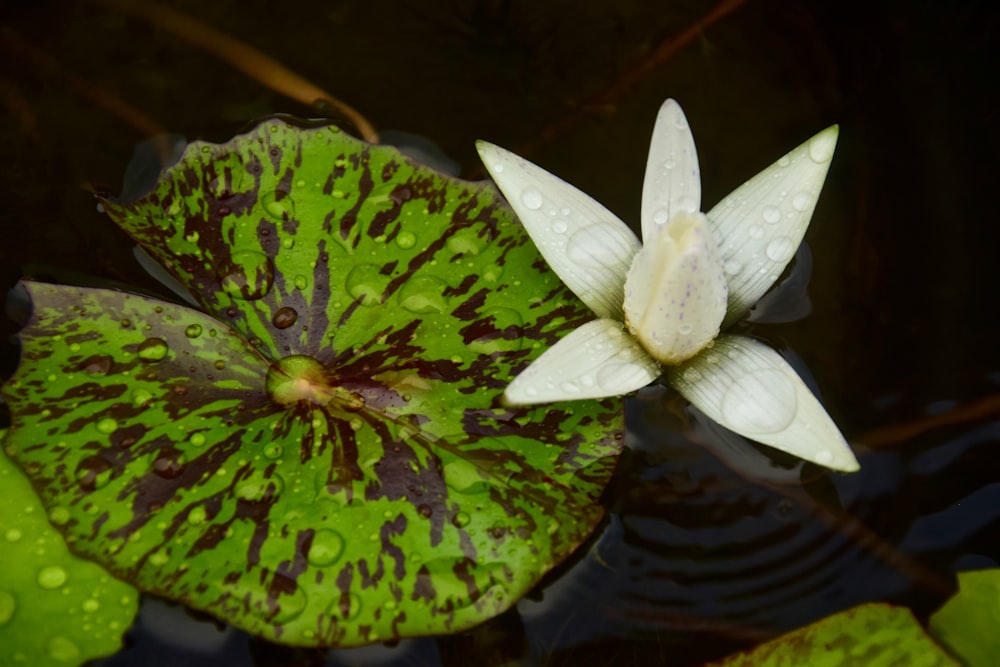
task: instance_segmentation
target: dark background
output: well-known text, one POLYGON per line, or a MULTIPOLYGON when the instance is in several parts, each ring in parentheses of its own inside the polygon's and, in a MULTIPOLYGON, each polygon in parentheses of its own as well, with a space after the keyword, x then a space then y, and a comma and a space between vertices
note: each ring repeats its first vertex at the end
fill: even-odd
MULTIPOLYGON (((530 612, 495 629, 496 646, 479 635, 442 641, 427 662, 457 660, 475 650, 478 664, 500 664, 506 657, 555 664, 609 664, 632 657, 685 665, 867 599, 892 599, 926 613, 946 594, 934 577, 947 582, 955 568, 1000 560, 988 545, 1000 526, 998 286, 997 131, 996 13, 991 2, 745 0, 707 21, 717 3, 584 0, 319 1, 194 0, 167 3, 262 51, 358 109, 379 129, 399 129, 429 137, 474 178, 481 178, 473 145, 479 137, 518 150, 637 224, 647 146, 656 110, 667 96, 681 101, 698 143, 705 209, 779 156, 831 122, 841 125, 840 143, 807 240, 814 254, 811 316, 796 323, 755 327, 751 332, 798 356, 815 378, 825 405, 860 454, 862 474, 832 480, 807 469, 776 483, 690 448, 705 437, 675 397, 650 391, 630 403, 632 457, 623 464, 623 486, 608 495, 615 516, 598 544, 614 543, 601 559, 620 558, 614 573, 584 586, 554 631, 535 631, 530 612), (803 575, 815 585, 774 597, 793 584, 770 576, 804 555, 760 556, 798 539, 765 525, 754 542, 734 528, 733 507, 759 519, 777 516, 800 537, 816 527, 812 501, 833 510, 841 523, 807 541, 816 563, 803 575), (753 580, 741 602, 757 612, 735 610, 718 586, 753 580), (862 528, 878 534, 901 559, 876 557, 862 528), (654 55, 700 20, 705 24, 660 63, 654 55), (933 529, 943 515, 953 532, 933 529)), ((158 289, 131 258, 131 244, 96 208, 87 186, 118 188, 134 146, 156 129, 221 142, 272 112, 316 115, 163 30, 97 2, 0 2, 0 287, 7 289, 26 269, 73 281, 72 272, 158 289), (129 106, 148 117, 145 131, 94 98, 129 106)), ((587 580, 591 553, 547 595, 587 580)), ((16 365, 16 346, 5 344, 0 364, 4 376, 16 365)), ((5 320, 1 338, 6 343, 17 327, 5 320)))

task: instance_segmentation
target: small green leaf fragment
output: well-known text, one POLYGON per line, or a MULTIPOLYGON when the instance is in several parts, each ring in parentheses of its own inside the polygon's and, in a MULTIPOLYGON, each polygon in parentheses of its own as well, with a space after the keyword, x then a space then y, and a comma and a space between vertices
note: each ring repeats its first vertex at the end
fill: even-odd
MULTIPOLYGON (((134 588, 113 578, 99 566, 70 554, 62 536, 48 522, 45 509, 26 477, 0 448, 0 559, 0 665, 73 666, 115 653, 121 646, 122 635, 131 625, 137 611, 138 593, 134 588)), ((49 516, 60 514, 65 508, 52 508, 49 516)), ((0 430, 0 442, 7 435, 0 430)))
POLYGON ((967 666, 992 665, 1000 654, 1000 575, 1000 569, 963 572, 958 574, 959 592, 930 618, 928 630, 967 666))
POLYGON ((957 663, 929 637, 908 609, 881 603, 869 603, 838 613, 748 650, 711 664, 710 667, 865 667, 888 667, 899 665, 910 667, 958 667, 957 663))

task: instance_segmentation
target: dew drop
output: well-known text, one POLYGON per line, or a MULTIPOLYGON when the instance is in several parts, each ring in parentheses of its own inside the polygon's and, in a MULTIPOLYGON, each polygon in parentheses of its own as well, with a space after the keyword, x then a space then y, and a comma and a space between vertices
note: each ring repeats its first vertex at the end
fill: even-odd
POLYGON ((836 145, 836 141, 830 139, 828 133, 823 133, 820 137, 815 137, 810 141, 808 149, 810 158, 814 161, 820 164, 828 162, 832 157, 836 145))
POLYGON ((294 216, 295 209, 294 200, 290 197, 288 193, 281 190, 277 190, 263 194, 260 202, 269 215, 279 219, 289 219, 294 216))
POLYGON ((341 534, 331 529, 320 529, 314 533, 312 542, 309 548, 307 559, 310 564, 321 567, 330 565, 338 561, 344 551, 345 541, 341 534))
POLYGON ((675 168, 676 164, 676 160, 672 157, 664 160, 663 165, 664 168, 669 170, 675 168))
POLYGON ((274 460, 279 459, 283 453, 283 446, 277 443, 268 443, 263 449, 264 456, 269 459, 274 460))
POLYGON ((454 525, 459 528, 463 528, 469 524, 471 520, 471 518, 469 514, 459 511, 461 512, 456 513, 453 519, 454 525))
POLYGON ((295 242, 294 238, 290 237, 286 237, 281 240, 281 245, 283 249, 290 249, 294 247, 295 242))
POLYGON ((557 234, 561 234, 565 233, 568 229, 568 223, 563 219, 558 219, 553 221, 551 227, 552 232, 557 234))
POLYGON ((776 207, 772 206, 766 206, 762 212, 762 216, 765 222, 771 224, 775 224, 780 220, 781 216, 780 210, 776 207))
POLYGON ((537 210, 541 208, 544 202, 542 194, 537 188, 529 187, 524 190, 521 195, 521 200, 525 207, 531 210, 537 210))
POLYGON ((224 361, 222 360, 216 360, 213 365, 214 365, 215 369, 221 371, 225 369, 226 365, 224 361))
POLYGON ((296 275, 293 280, 293 283, 296 288, 300 290, 305 290, 308 286, 308 279, 303 275, 296 275))
POLYGON ((75 664, 79 662, 80 650, 72 640, 62 636, 55 636, 50 639, 47 645, 47 650, 49 657, 56 661, 75 664))
POLYGON ((13 616, 17 607, 15 598, 12 594, 0 588, 0 626, 6 625, 13 616))
POLYGON ((200 447, 204 445, 206 441, 206 437, 201 433, 194 433, 190 436, 189 441, 192 445, 196 447, 200 447))
POLYGON ((153 565, 159 567, 163 566, 169 562, 169 556, 166 552, 162 550, 157 551, 152 553, 149 558, 149 562, 153 565))
POLYGON ((98 600, 91 598, 84 601, 82 605, 82 609, 88 613, 93 613, 99 610, 100 604, 98 600))
POLYGON ((194 507, 188 512, 187 519, 188 523, 195 525, 203 524, 207 519, 207 512, 204 506, 199 505, 199 506, 194 507))
POLYGON ((692 325, 684 323, 686 324, 681 324, 678 328, 678 333, 683 336, 690 335, 693 329, 692 325))
POLYGON ((748 234, 750 238, 756 240, 762 238, 764 234, 764 231, 762 227, 758 225, 753 225, 748 229, 748 234))
POLYGON ((808 209, 812 200, 811 196, 805 192, 799 192, 792 197, 792 206, 798 211, 803 212, 808 209))
POLYGON ((790 156, 786 155, 780 158, 777 163, 778 166, 783 168, 786 167, 790 164, 790 156))
POLYGON ((272 319, 272 322, 275 327, 279 329, 285 329, 293 325, 297 320, 298 314, 296 310, 290 307, 285 306, 278 309, 275 313, 272 319))
POLYGON ((730 259, 725 262, 724 267, 723 267, 726 274, 731 275, 736 275, 742 270, 743 266, 738 260, 734 259, 730 259))
POLYGON ((661 225, 667 223, 669 219, 669 213, 667 209, 660 208, 656 210, 653 215, 653 219, 654 223, 661 225))
POLYGON ((172 447, 164 447, 155 456, 152 464, 153 472, 158 476, 164 479, 174 479, 180 476, 184 471, 185 458, 182 452, 172 447))
POLYGON ((235 299, 252 300, 261 298, 267 294, 273 285, 274 275, 274 268, 272 260, 261 252, 251 251, 233 252, 231 264, 219 277, 220 284, 224 292, 235 299))
POLYGON ((700 381, 703 377, 703 375, 696 367, 690 366, 684 370, 682 375, 684 380, 692 383, 700 381))
POLYGON ((359 596, 354 593, 342 593, 339 598, 330 604, 327 610, 327 614, 336 618, 347 620, 352 620, 360 615, 362 607, 362 602, 359 596))
POLYGON ((829 451, 823 450, 816 453, 814 459, 817 464, 825 466, 829 466, 833 461, 833 454, 829 451))
POLYGON ((382 296, 390 281, 390 277, 381 273, 381 269, 377 266, 370 264, 359 264, 351 270, 346 279, 346 288, 349 294, 363 306, 370 307, 376 306, 382 303, 382 296))
POLYGON ((7 542, 14 543, 19 542, 23 535, 20 529, 14 528, 10 528, 5 532, 4 536, 7 542))
POLYGON ((153 337, 144 341, 137 347, 137 355, 142 359, 146 361, 154 362, 162 360, 166 357, 169 351, 169 347, 165 340, 153 337))
POLYGON ((581 390, 580 386, 574 382, 566 381, 568 382, 562 382, 560 385, 561 390, 568 394, 579 394, 581 390))
POLYGON ((418 276, 407 281, 399 291, 398 296, 400 305, 405 309, 416 314, 441 313, 448 310, 448 303, 444 293, 448 287, 446 283, 434 276, 418 276))
POLYGON ((686 196, 681 198, 677 204, 678 210, 694 213, 698 212, 698 202, 693 198, 689 196, 686 196))
POLYGON ((404 231, 397 234, 395 241, 398 247, 404 249, 408 249, 414 247, 416 243, 416 235, 408 231, 404 231))
POLYGON ((49 512, 49 519, 51 523, 57 526, 65 525, 70 520, 70 512, 66 507, 58 506, 53 508, 49 512))
POLYGON ((69 577, 66 572, 61 566, 48 566, 43 568, 37 573, 36 580, 40 587, 47 590, 54 590, 64 585, 69 577))
POLYGON ((790 238, 782 236, 774 239, 766 246, 766 255, 772 260, 778 262, 784 262, 791 258, 795 250, 794 243, 790 238))
POLYGON ((746 435, 777 433, 786 428, 793 420, 797 411, 797 395, 793 382, 783 374, 775 370, 763 369, 749 372, 734 380, 723 396, 720 405, 722 414, 726 420, 725 425, 746 435))
POLYGON ((119 425, 115 419, 111 418, 105 418, 96 423, 96 429, 103 434, 110 434, 116 431, 119 425))
POLYGON ((198 338, 202 333, 203 329, 200 324, 191 324, 185 328, 185 336, 191 339, 198 338))

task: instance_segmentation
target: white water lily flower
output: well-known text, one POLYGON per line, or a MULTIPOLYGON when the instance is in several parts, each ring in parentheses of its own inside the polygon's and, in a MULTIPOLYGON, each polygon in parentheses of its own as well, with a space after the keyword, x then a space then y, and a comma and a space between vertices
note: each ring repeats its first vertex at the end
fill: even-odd
POLYGON ((695 145, 684 114, 675 100, 665 101, 656 120, 645 175, 641 213, 642 245, 625 223, 586 194, 519 156, 484 141, 477 144, 484 164, 517 213, 548 264, 599 318, 578 328, 545 352, 509 384, 504 397, 512 406, 621 395, 648 385, 666 372, 666 381, 709 417, 741 435, 835 470, 856 471, 860 466, 844 438, 813 394, 777 352, 752 338, 719 332, 746 314, 780 275, 803 239, 838 139, 837 125, 824 130, 742 185, 706 214, 700 213, 701 185, 695 145))

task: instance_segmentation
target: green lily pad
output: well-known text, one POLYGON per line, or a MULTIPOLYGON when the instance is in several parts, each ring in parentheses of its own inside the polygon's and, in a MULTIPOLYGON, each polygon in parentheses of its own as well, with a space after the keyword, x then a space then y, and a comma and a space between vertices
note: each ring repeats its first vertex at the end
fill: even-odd
POLYGON ((712 664, 712 667, 798 667, 805 665, 812 667, 888 667, 896 665, 911 667, 958 667, 958 663, 930 638, 908 609, 883 603, 869 603, 833 615, 756 647, 712 664))
POLYGON ((988 665, 996 662, 1000 650, 1000 569, 963 572, 958 574, 959 592, 931 617, 929 623, 930 632, 955 655, 961 658, 966 665, 988 665))
POLYGON ((103 202, 111 218, 196 296, 202 311, 118 291, 25 283, 33 304, 32 318, 21 333, 23 363, 2 390, 13 413, 7 452, 29 475, 72 547, 140 588, 202 609, 255 634, 288 644, 345 646, 465 629, 505 610, 584 540, 604 514, 599 501, 620 454, 623 424, 620 399, 512 410, 501 403, 503 389, 534 357, 593 315, 553 275, 492 185, 459 181, 412 162, 393 149, 363 144, 330 127, 302 128, 271 119, 225 145, 192 144, 149 194, 134 202, 103 202))
MULTIPOLYGON (((99 566, 70 554, 62 537, 49 521, 59 523, 67 518, 63 512, 46 512, 25 475, 0 450, 0 573, 0 665, 72 666, 114 653, 120 648, 123 633, 132 623, 137 611, 138 593, 133 587, 113 578, 99 566)), ((6 434, 0 429, 0 443, 6 434)))

